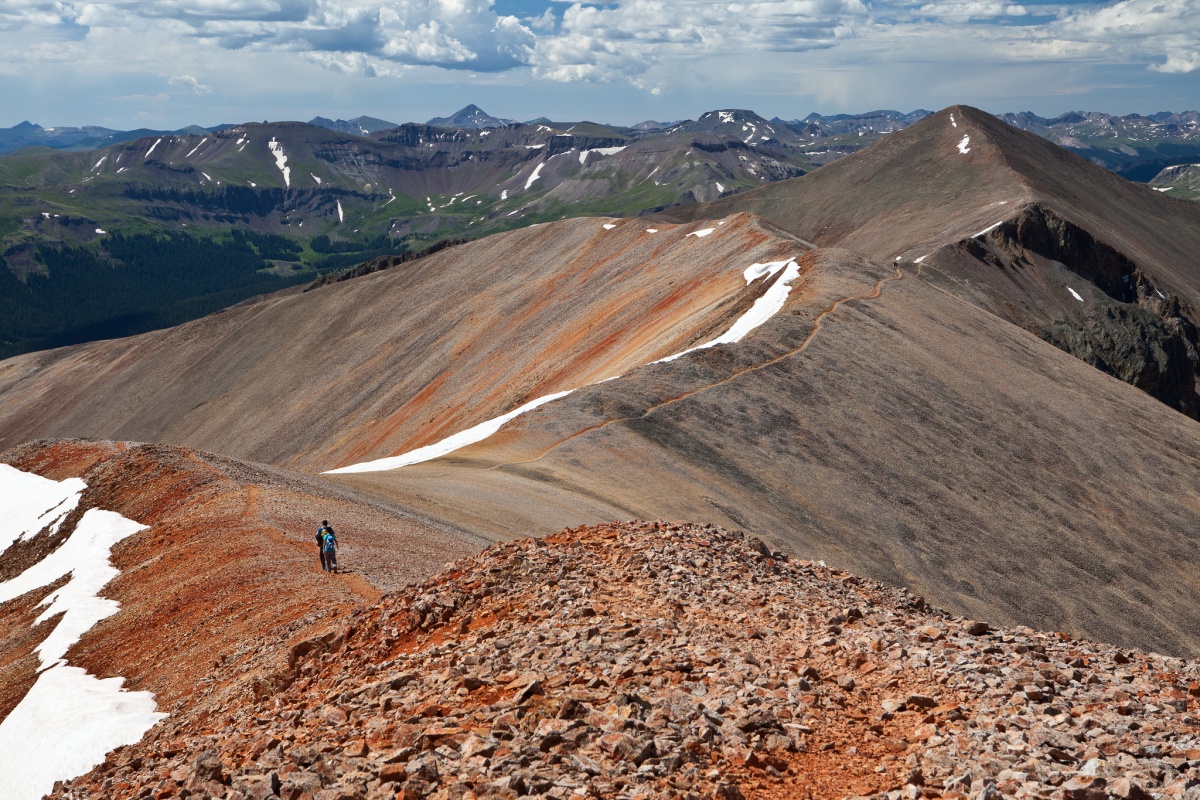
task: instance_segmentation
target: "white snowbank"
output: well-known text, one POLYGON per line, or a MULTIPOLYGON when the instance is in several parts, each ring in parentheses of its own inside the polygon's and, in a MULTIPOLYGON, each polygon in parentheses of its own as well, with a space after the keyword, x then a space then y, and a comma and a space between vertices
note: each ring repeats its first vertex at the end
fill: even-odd
POLYGON ((344 214, 342 206, 339 199, 336 201, 337 205, 337 210, 339 218, 339 222, 344 223, 344 214))
POLYGON ((107 158, 107 156, 100 158, 93 167, 91 171, 95 171, 101 167, 101 166, 107 158))
POLYGON ((546 147, 546 143, 540 143, 542 144, 526 145, 523 146, 527 149, 541 149, 546 147))
POLYGON ((709 235, 713 233, 716 228, 709 228, 703 229, 691 232, 685 235, 685 238, 689 236, 694 236, 698 238, 702 238, 709 235))
POLYGON ((96 228, 95 230, 96 234, 102 235, 106 235, 107 231, 101 228, 96 228))
POLYGON ((957 128, 957 124, 956 122, 953 113, 952 115, 951 113, 950 118, 951 123, 954 128, 957 128))
POLYGON ((538 165, 528 179, 524 189, 528 190, 540 177, 540 173, 546 162, 538 163, 538 165))
POLYGON ((921 264, 928 256, 928 254, 922 256, 915 259, 913 263, 921 264))
POLYGON ((1004 220, 1000 221, 988 227, 976 234, 970 238, 977 238, 984 235, 989 232, 993 230, 1003 224, 1004 220))
POLYGON ((719 193, 723 193, 725 190, 724 186, 719 182, 715 182, 717 183, 715 184, 717 188, 719 193))
POLYGON ((970 152, 969 143, 970 142, 969 135, 964 135, 964 136, 957 146, 958 149, 961 154, 966 154, 970 152))
POLYGON ((503 190, 500 196, 501 201, 502 200, 507 200, 508 196, 508 190, 506 189, 504 190, 503 190))
POLYGON ((748 286, 761 277, 775 275, 781 268, 785 272, 724 334, 707 342, 652 363, 662 363, 672 361, 684 355, 698 350, 707 349, 719 344, 736 343, 746 336, 749 332, 763 324, 781 310, 791 290, 791 284, 799 275, 799 267, 794 259, 773 262, 753 264, 743 272, 748 286))
MULTIPOLYGON (((42 670, 30 691, 0 724, 0 752, 12 768, 0 771, 0 796, 8 800, 37 800, 51 789, 55 781, 77 777, 103 761, 106 753, 120 746, 135 743, 165 714, 156 712, 153 693, 122 691, 123 677, 100 680, 65 662, 66 651, 90 628, 119 609, 119 604, 98 594, 118 573, 109 560, 112 546, 145 527, 108 510, 89 509, 65 542, 55 551, 14 578, 0 584, 0 604, 71 576, 63 586, 47 595, 38 606, 46 607, 34 625, 62 615, 54 629, 37 649, 42 670)), ((77 478, 58 482, 0 465, 0 511, 8 511, 4 518, 10 527, 3 535, 11 540, 28 537, 49 523, 56 527, 76 505, 86 484, 77 478)))
POLYGON ((1068 290, 1070 293, 1077 301, 1082 302, 1084 301, 1084 298, 1077 292, 1072 288, 1068 286, 1068 290))
MULTIPOLYGON (((692 352, 721 344, 738 342, 751 331, 763 324, 782 309, 791 288, 791 284, 799 275, 799 267, 793 258, 764 264, 753 264, 742 273, 748 285, 761 277, 775 274, 783 269, 784 273, 723 335, 704 343, 651 363, 665 363, 692 352)), ((471 444, 482 441, 497 431, 505 423, 529 410, 571 394, 575 388, 537 398, 506 414, 489 420, 435 443, 400 455, 352 465, 328 471, 322 474, 339 474, 390 470, 434 459, 471 444)), ((600 382, 614 380, 618 375, 600 382)))
POLYGON ((49 525, 55 534, 65 518, 78 504, 82 492, 87 486, 81 479, 69 479, 59 482, 21 471, 6 464, 0 464, 0 520, 4 521, 0 529, 0 554, 16 541, 29 539, 49 525))
POLYGON ((653 228, 649 228, 645 230, 648 233, 657 233, 659 229, 653 228))
POLYGON ((124 677, 98 679, 77 667, 57 666, 43 672, 21 702, 0 725, 0 746, 10 767, 0 775, 0 795, 7 800, 38 800, 52 789, 55 781, 71 779, 87 772, 102 762, 109 751, 138 742, 151 727, 167 715, 157 711, 153 693, 122 691, 124 677))
POLYGON ((185 159, 189 157, 197 151, 204 143, 208 141, 207 137, 205 137, 190 151, 185 155, 185 159))
POLYGON ((282 144, 278 142, 273 136, 268 145, 269 149, 275 158, 277 166, 282 173, 285 181, 285 187, 290 189, 290 168, 286 166, 287 158, 283 150, 282 144))
POLYGON ((205 178, 211 182, 212 180, 211 176, 210 176, 205 172, 202 171, 201 173, 205 178))
POLYGON ((615 228, 617 224, 611 223, 604 223, 602 227, 606 230, 610 230, 615 228))
POLYGON ((616 147, 596 148, 580 151, 579 155, 580 163, 585 164, 590 153, 598 153, 605 156, 615 154, 624 150, 628 146, 614 146, 616 147))
POLYGON ((311 172, 310 175, 317 184, 320 185, 322 184, 322 179, 311 172))
POLYGON ((338 474, 389 470, 433 459, 488 438, 508 421, 534 408, 570 394, 572 389, 537 398, 504 415, 486 421, 431 445, 417 449, 401 455, 353 465, 329 471, 323 474, 338 474))
POLYGON ((144 158, 148 159, 152 153, 158 145, 162 140, 160 137, 149 149, 146 154, 144 158))

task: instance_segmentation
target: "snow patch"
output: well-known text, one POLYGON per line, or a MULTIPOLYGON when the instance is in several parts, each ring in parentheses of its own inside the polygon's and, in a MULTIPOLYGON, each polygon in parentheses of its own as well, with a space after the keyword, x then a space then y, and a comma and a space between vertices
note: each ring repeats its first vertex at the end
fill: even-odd
POLYGON ((81 479, 68 479, 60 482, 18 470, 6 464, 0 464, 0 519, 4 520, 4 525, 0 527, 0 554, 16 541, 29 539, 49 525, 51 534, 56 533, 68 514, 75 509, 86 484, 81 479))
POLYGON ((286 166, 287 158, 283 150, 282 144, 278 142, 273 136, 268 145, 269 149, 275 158, 276 164, 282 173, 285 181, 285 187, 290 189, 290 168, 286 166))
POLYGON ((95 228, 95 233, 99 235, 104 235, 108 232, 107 231, 101 228, 95 228))
POLYGON ((344 223, 344 214, 342 206, 339 198, 336 202, 337 206, 337 210, 339 218, 339 222, 344 223))
MULTIPOLYGON (((89 509, 59 548, 14 578, 0 584, 0 604, 70 576, 67 582, 40 601, 45 609, 33 624, 60 617, 52 633, 36 648, 42 669, 33 687, 0 725, 0 750, 9 764, 20 764, 20 768, 0 771, 0 796, 8 800, 37 800, 52 789, 54 782, 79 776, 103 761, 106 754, 117 747, 135 743, 166 714, 157 712, 153 693, 122 691, 123 677, 100 680, 63 660, 68 649, 98 622, 118 612, 119 604, 98 594, 119 572, 109 563, 112 546, 146 527, 107 510, 89 509)), ((53 531, 76 505, 87 484, 76 478, 54 481, 4 465, 0 467, 0 511, 7 511, 5 537, 28 538, 49 523, 53 531)))
POLYGON ((649 228, 645 230, 648 233, 657 233, 659 229, 653 228, 649 228))
POLYGON ((734 122, 733 112, 723 111, 718 111, 720 122, 724 124, 730 124, 734 122))
POLYGON ((719 193, 724 193, 725 189, 723 185, 719 182, 715 182, 717 183, 715 184, 717 188, 719 193))
POLYGON ((915 259, 913 263, 921 264, 928 256, 928 254, 915 259))
POLYGON ((1159 290, 1156 289, 1156 292, 1160 298, 1165 300, 1166 298, 1164 294, 1159 290))
POLYGON ((1070 293, 1077 301, 1082 302, 1084 301, 1084 298, 1077 292, 1072 288, 1068 287, 1068 290, 1070 293))
POLYGON ((596 148, 580 151, 579 158, 581 165, 585 165, 589 154, 594 152, 604 156, 612 155, 623 151, 628 146, 613 146, 615 147, 596 148))
POLYGON ((506 189, 504 190, 503 190, 500 196, 500 200, 507 200, 508 198, 508 190, 506 189))
POLYGON ((93 167, 91 171, 95 171, 98 170, 107 158, 107 155, 99 159, 93 167))
POLYGON ((212 178, 206 173, 202 171, 201 173, 205 178, 211 182, 212 178))
POLYGON ((1005 221, 1003 220, 988 227, 976 234, 970 238, 977 238, 984 235, 998 227, 1005 221))
POLYGON ((207 141, 207 137, 205 137, 190 151, 185 155, 185 159, 189 157, 193 154, 207 141))
POLYGON ((528 145, 523 145, 527 149, 541 149, 546 147, 545 142, 540 144, 528 145))
POLYGON ((602 227, 606 230, 610 230, 615 228, 617 224, 609 223, 604 223, 602 227))
POLYGON ((702 238, 711 234, 715 231, 715 228, 709 228, 703 229, 691 232, 685 235, 685 238, 689 236, 693 236, 697 238, 702 238))
POLYGON ((1176 187, 1169 186, 1167 187, 1153 187, 1155 191, 1160 192, 1165 192, 1170 191, 1176 187))
POLYGON ((322 179, 314 174, 310 172, 310 177, 319 185, 323 184, 322 183, 322 179))
POLYGON ((791 290, 791 284, 799 275, 799 266, 793 258, 779 261, 753 264, 744 271, 743 275, 748 285, 765 276, 773 276, 782 269, 784 274, 771 285, 763 295, 756 300, 752 307, 737 320, 726 333, 714 339, 674 355, 661 359, 653 363, 660 363, 672 361, 688 353, 722 344, 738 342, 754 329, 761 326, 781 310, 791 290))
POLYGON ((539 406, 570 394, 572 389, 537 398, 505 414, 486 421, 431 445, 419 448, 401 455, 353 465, 329 471, 324 474, 340 474, 389 470, 433 459, 488 438, 508 421, 539 406))
POLYGON ((160 137, 149 149, 146 154, 144 158, 147 160, 158 145, 162 140, 160 137))
POLYGON ((546 162, 538 163, 538 165, 528 179, 524 189, 528 190, 540 177, 540 173, 546 162))
POLYGON ((952 127, 957 128, 957 124, 956 122, 953 114, 950 114, 950 119, 952 126, 952 127))
POLYGON ((958 150, 962 154, 966 154, 970 152, 969 143, 970 142, 969 135, 965 135, 962 139, 957 145, 958 150))

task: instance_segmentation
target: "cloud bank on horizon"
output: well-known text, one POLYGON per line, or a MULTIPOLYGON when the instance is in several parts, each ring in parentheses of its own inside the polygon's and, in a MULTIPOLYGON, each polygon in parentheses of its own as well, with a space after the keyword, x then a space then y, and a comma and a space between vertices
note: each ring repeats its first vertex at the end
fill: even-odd
POLYGON ((930 98, 961 98, 967 88, 984 97, 1025 97, 1037 94, 1078 95, 1114 87, 1150 91, 1160 82, 1200 72, 1200 5, 1193 0, 1026 0, 777 0, 743 3, 708 0, 620 0, 600 4, 537 0, 209 0, 73 2, 69 0, 0 0, 0 88, 51 84, 65 92, 63 81, 106 74, 145 88, 116 101, 160 107, 176 95, 197 98, 291 91, 297 75, 323 73, 312 88, 336 91, 350 79, 381 78, 399 90, 468 80, 503 87, 622 86, 651 99, 682 91, 731 92, 739 87, 750 96, 805 97, 836 107, 871 105, 855 98, 883 98, 890 92, 919 97, 911 82, 922 81, 930 98))

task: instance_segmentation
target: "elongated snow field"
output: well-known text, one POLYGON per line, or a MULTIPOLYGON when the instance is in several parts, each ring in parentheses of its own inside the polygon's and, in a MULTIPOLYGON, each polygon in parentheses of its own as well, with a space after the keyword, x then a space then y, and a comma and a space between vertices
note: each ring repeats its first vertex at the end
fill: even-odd
MULTIPOLYGON (((118 612, 120 604, 99 594, 119 572, 109 561, 112 546, 145 527, 116 513, 90 508, 59 548, 17 576, 0 584, 0 604, 43 588, 69 575, 68 582, 42 599, 39 606, 44 608, 34 625, 62 615, 54 629, 36 649, 42 668, 32 688, 0 725, 0 762, 10 767, 0 770, 0 796, 6 800, 37 800, 52 789, 55 781, 77 777, 103 761, 106 754, 115 748, 138 741, 165 714, 157 712, 153 693, 123 691, 124 677, 100 679, 66 662, 66 653, 94 624, 118 612)), ((0 535, 6 549, 12 542, 34 536, 45 527, 55 530, 76 506, 86 485, 79 479, 55 481, 0 464, 0 509, 7 528, 0 535)))

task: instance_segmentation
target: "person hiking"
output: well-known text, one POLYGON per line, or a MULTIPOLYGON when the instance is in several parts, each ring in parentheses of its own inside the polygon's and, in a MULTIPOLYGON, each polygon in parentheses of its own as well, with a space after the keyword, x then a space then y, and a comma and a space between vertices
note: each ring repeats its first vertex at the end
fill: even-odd
POLYGON ((324 540, 326 531, 331 535, 334 533, 332 527, 329 526, 328 520, 323 520, 316 533, 316 538, 322 569, 328 571, 326 551, 324 540))
POLYGON ((326 525, 323 534, 322 545, 323 557, 327 571, 336 573, 338 570, 337 557, 336 557, 337 543, 336 536, 331 526, 326 525))

